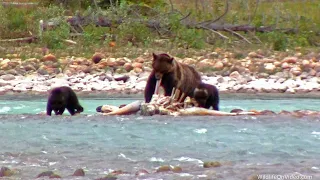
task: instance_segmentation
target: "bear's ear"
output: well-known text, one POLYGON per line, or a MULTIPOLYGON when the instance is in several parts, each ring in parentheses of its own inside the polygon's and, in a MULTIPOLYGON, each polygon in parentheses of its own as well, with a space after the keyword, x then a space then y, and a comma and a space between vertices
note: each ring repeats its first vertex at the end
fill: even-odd
POLYGON ((153 55, 153 60, 157 59, 158 57, 155 53, 151 54, 153 55))
POLYGON ((174 59, 172 56, 171 58, 169 58, 168 62, 172 63, 174 59))

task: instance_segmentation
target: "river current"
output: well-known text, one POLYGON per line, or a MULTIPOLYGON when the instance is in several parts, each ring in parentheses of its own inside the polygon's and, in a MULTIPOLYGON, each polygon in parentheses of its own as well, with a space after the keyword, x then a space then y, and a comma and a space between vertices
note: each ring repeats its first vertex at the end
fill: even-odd
MULTIPOLYGON (((0 105, 0 165, 11 168, 17 173, 10 179, 34 179, 39 173, 49 170, 54 171, 65 179, 94 179, 103 177, 114 170, 122 170, 130 174, 119 175, 118 179, 246 179, 253 175, 291 175, 303 177, 309 176, 313 179, 320 179, 320 117, 307 117, 299 118, 288 115, 254 116, 220 117, 206 116, 179 117, 163 116, 141 116, 137 115, 121 116, 103 116, 95 112, 96 107, 103 104, 116 105, 129 103, 136 99, 129 99, 81 98, 80 103, 85 107, 85 112, 77 116, 70 116, 67 112, 62 116, 54 116, 36 115, 45 110, 46 98, 29 98, 1 97, 0 105), (183 169, 181 173, 155 173, 156 169, 163 165, 179 166, 183 169), (217 161, 221 163, 221 167, 203 168, 203 161, 217 161), (70 177, 77 168, 83 168, 86 173, 85 177, 70 177), (135 176, 135 172, 141 169, 147 170, 150 174, 142 176, 135 176)), ((319 110, 320 101, 315 98, 249 98, 222 98, 220 106, 222 111, 229 111, 234 108, 263 110, 267 109, 277 112, 284 110, 292 111, 299 109, 319 110)))

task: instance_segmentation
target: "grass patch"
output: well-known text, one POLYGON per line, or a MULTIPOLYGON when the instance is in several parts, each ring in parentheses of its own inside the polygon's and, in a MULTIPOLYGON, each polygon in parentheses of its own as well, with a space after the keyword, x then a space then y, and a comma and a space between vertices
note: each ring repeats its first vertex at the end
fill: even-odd
MULTIPOLYGON (((115 6, 105 10, 100 10, 101 15, 108 16, 113 23, 122 18, 123 23, 119 25, 110 27, 97 27, 93 25, 84 26, 82 36, 70 38, 70 29, 63 19, 58 19, 77 10, 81 15, 87 15, 93 11, 93 7, 83 8, 89 6, 84 4, 68 5, 66 9, 60 6, 43 6, 43 4, 26 8, 4 7, 0 6, 0 39, 20 38, 38 34, 39 19, 61 21, 57 28, 43 32, 43 38, 30 46, 37 48, 47 47, 52 52, 90 57, 96 51, 109 52, 116 56, 127 56, 136 57, 146 51, 161 51, 168 52, 179 57, 184 57, 203 53, 202 51, 212 51, 217 47, 229 49, 252 49, 262 48, 282 51, 298 47, 311 48, 320 46, 320 18, 318 14, 320 3, 316 1, 260 1, 258 5, 256 0, 238 0, 230 1, 228 13, 218 22, 228 24, 249 24, 255 26, 271 26, 278 29, 298 29, 297 33, 285 33, 279 30, 268 33, 238 33, 250 40, 253 44, 249 44, 227 32, 219 32, 230 38, 227 40, 223 39, 216 34, 206 30, 189 28, 184 26, 181 21, 185 14, 191 12, 188 20, 200 22, 215 19, 224 13, 226 7, 225 0, 196 1, 192 0, 172 0, 174 7, 184 14, 172 13, 169 17, 167 13, 172 11, 169 2, 165 6, 163 1, 152 0, 138 3, 144 9, 142 14, 136 15, 130 5, 135 4, 135 1, 121 1, 115 6), (167 27, 160 30, 145 26, 146 20, 156 20, 160 22, 161 27, 167 27), (147 15, 149 4, 161 15, 147 15), (71 39, 77 42, 77 45, 66 44, 65 39, 71 39), (110 42, 115 42, 115 47, 110 47, 110 42), (258 44, 257 38, 263 42, 258 44), (137 17, 143 21, 136 21, 137 17)), ((20 44, 9 44, 13 46, 20 46, 20 44)), ((37 2, 33 1, 24 0, 24 2, 37 2)), ((240 53, 238 58, 243 57, 240 53)))

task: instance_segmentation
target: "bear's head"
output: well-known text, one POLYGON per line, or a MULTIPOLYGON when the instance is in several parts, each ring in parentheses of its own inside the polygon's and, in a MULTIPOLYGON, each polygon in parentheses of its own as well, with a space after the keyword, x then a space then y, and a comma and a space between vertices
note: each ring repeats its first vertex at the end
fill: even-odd
POLYGON ((61 89, 57 88, 52 90, 49 98, 49 102, 51 106, 52 109, 56 110, 65 106, 66 104, 66 100, 64 95, 61 89))
POLYGON ((174 58, 169 56, 168 54, 158 54, 158 55, 153 53, 153 58, 152 67, 155 73, 155 76, 157 80, 161 79, 163 75, 174 71, 174 58))
POLYGON ((207 89, 196 87, 198 88, 195 88, 194 92, 193 96, 194 94, 194 98, 198 103, 200 108, 201 107, 205 107, 207 101, 209 97, 209 95, 207 89))

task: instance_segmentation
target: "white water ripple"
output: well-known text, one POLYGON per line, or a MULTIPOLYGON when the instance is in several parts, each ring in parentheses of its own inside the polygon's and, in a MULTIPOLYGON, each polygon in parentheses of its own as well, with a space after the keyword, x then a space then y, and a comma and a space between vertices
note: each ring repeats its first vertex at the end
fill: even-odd
POLYGON ((25 108, 26 106, 22 104, 18 104, 20 105, 12 108, 15 110, 17 110, 25 108))
POLYGON ((165 160, 161 158, 152 157, 148 160, 151 162, 164 162, 165 160))
POLYGON ((207 133, 207 129, 203 128, 199 129, 192 130, 196 133, 203 134, 207 133))
POLYGON ((136 160, 126 157, 126 155, 122 153, 121 153, 117 156, 123 158, 130 161, 135 162, 136 160))
POLYGON ((3 106, 5 107, 0 108, 0 113, 6 113, 10 111, 11 109, 11 108, 7 106, 3 106))
POLYGON ((181 162, 196 162, 200 164, 201 164, 204 162, 198 159, 187 157, 182 157, 184 156, 177 158, 173 159, 181 162))
POLYGON ((50 140, 44 135, 42 135, 42 138, 45 140, 50 140))

